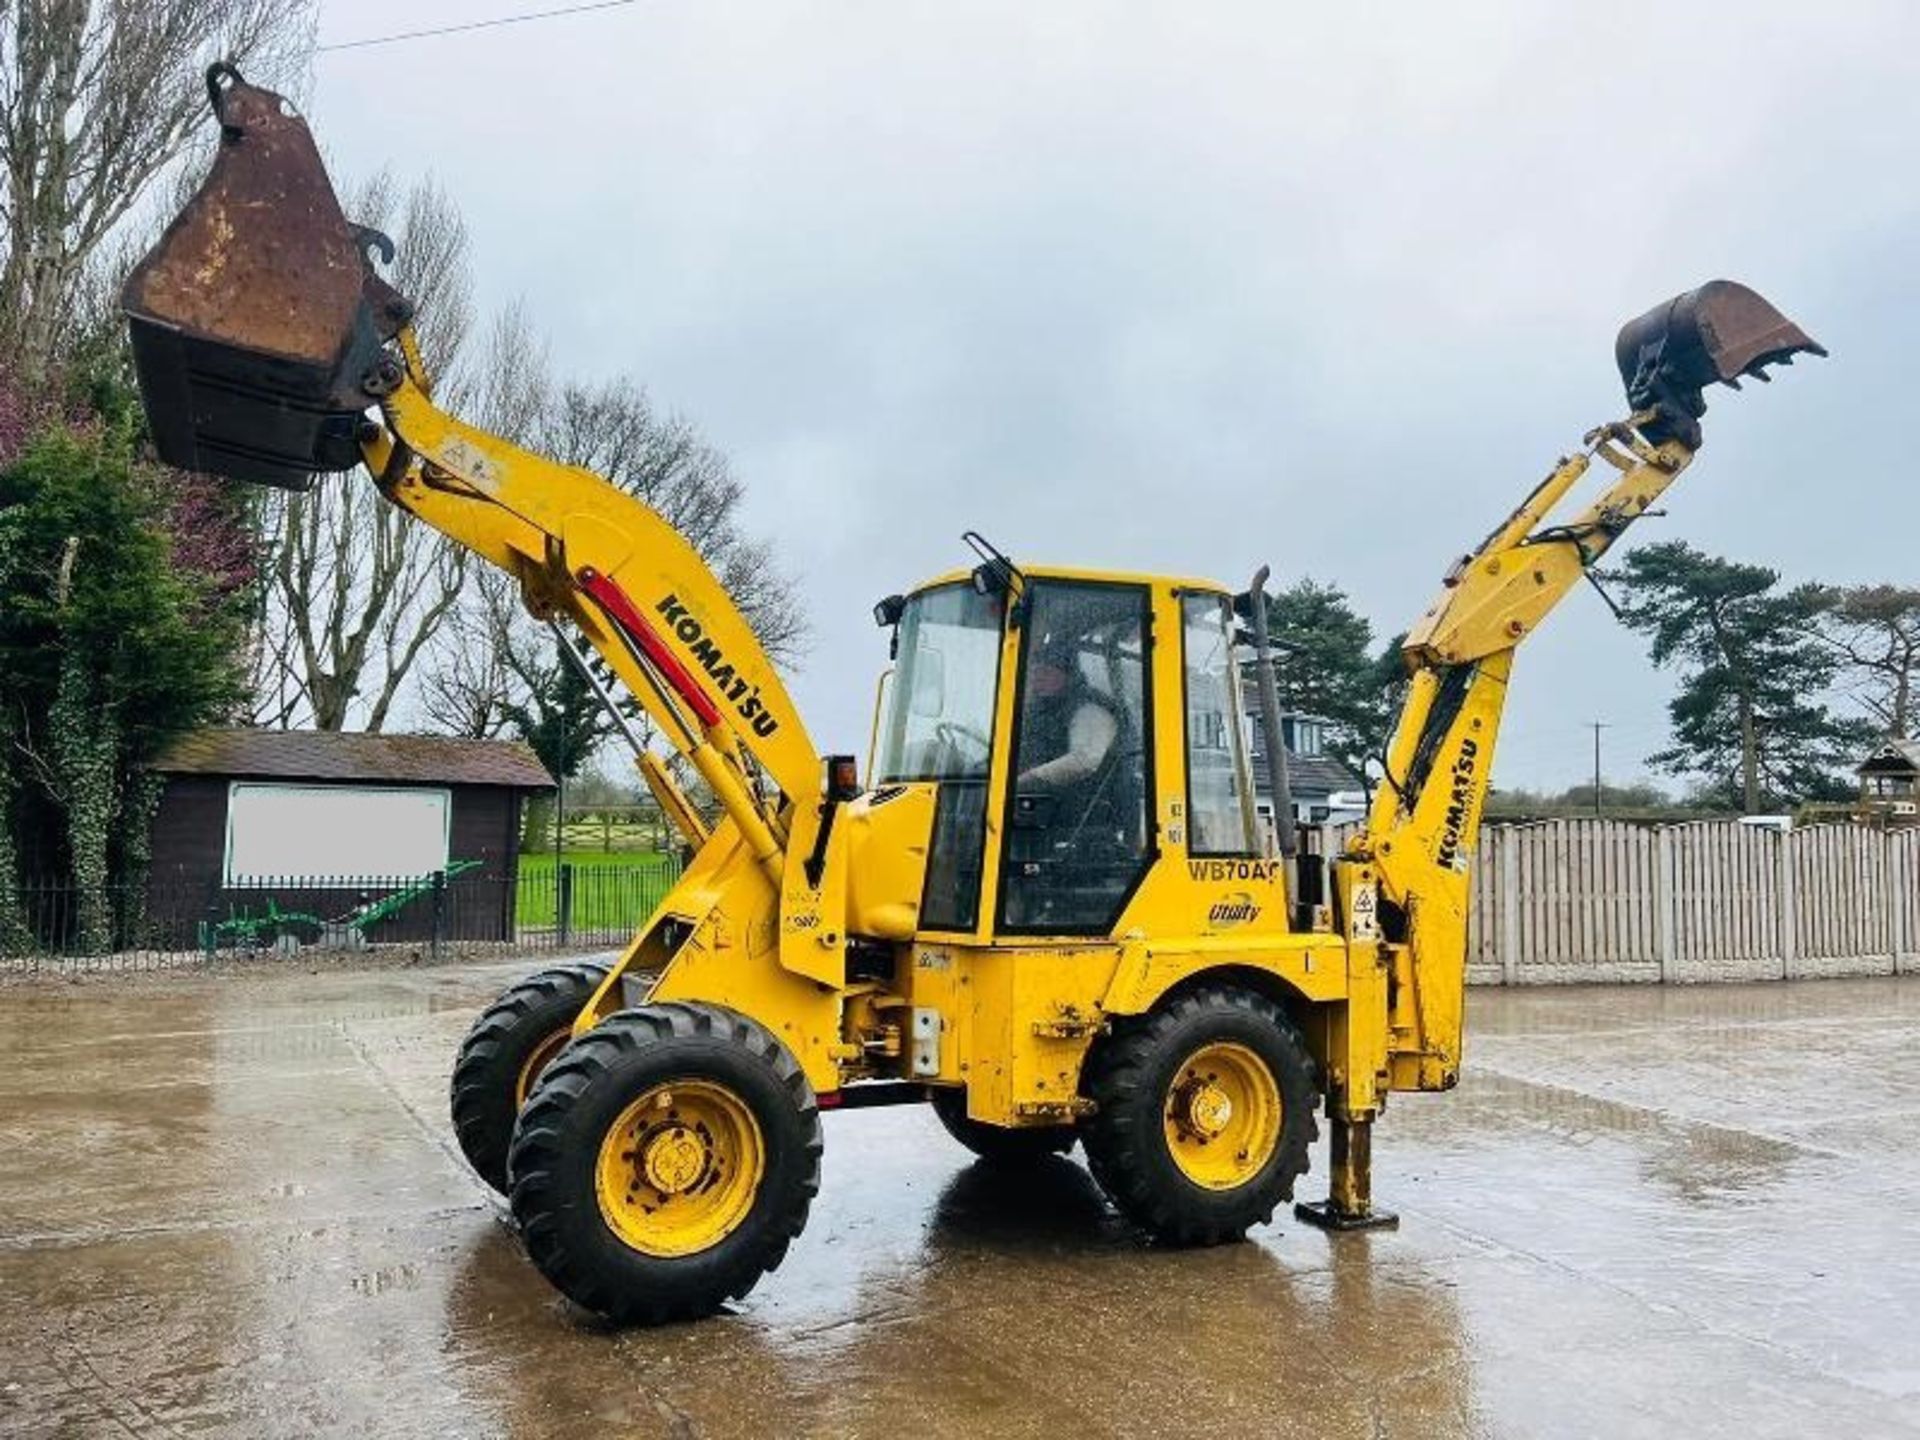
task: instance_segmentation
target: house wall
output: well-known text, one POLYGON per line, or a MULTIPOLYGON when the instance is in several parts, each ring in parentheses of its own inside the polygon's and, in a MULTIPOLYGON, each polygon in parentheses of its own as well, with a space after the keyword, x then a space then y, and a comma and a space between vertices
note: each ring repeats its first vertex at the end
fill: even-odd
MULTIPOLYGON (((308 886, 230 888, 223 884, 229 776, 175 775, 169 777, 152 824, 152 865, 147 885, 149 922, 162 934, 176 936, 179 949, 193 946, 202 920, 220 921, 232 913, 263 914, 269 895, 279 910, 303 912, 331 920, 345 917, 361 897, 356 888, 308 886)), ((451 785, 450 859, 482 861, 482 866, 453 882, 451 901, 445 905, 442 938, 453 940, 501 940, 513 937, 514 894, 521 797, 512 787, 451 785)), ((367 937, 375 942, 431 939, 433 929, 432 899, 424 897, 377 927, 367 937)), ((412 785, 357 782, 347 788, 418 788, 412 785)), ((364 892, 376 898, 385 890, 367 886, 364 892)), ((325 781, 291 780, 286 783, 322 785, 325 781)))

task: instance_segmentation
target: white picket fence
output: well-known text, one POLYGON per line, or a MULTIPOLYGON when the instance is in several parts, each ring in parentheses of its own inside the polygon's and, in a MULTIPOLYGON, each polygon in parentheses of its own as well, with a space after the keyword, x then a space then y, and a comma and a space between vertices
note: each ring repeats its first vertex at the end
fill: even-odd
POLYGON ((1485 826, 1477 849, 1469 929, 1469 979, 1475 983, 1682 982, 1900 973, 1920 970, 1920 829, 1885 831, 1835 824, 1784 833, 1722 821, 1652 827, 1591 819, 1485 826))

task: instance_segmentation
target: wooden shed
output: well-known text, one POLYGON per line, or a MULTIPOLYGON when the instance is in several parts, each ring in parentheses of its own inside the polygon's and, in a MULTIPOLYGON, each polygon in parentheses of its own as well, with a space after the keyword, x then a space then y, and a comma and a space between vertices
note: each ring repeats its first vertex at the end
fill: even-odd
POLYGON ((454 901, 399 905, 364 937, 375 941, 439 938, 499 941, 513 936, 517 855, 524 799, 554 783, 531 749, 521 743, 428 736, 228 728, 200 730, 179 740, 153 767, 165 783, 152 826, 147 914, 168 931, 255 914, 270 900, 275 909, 337 921, 451 868, 454 901))

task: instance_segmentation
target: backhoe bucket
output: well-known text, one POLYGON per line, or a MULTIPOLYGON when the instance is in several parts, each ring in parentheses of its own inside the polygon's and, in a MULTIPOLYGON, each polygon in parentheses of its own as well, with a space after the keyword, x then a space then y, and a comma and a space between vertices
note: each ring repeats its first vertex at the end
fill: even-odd
POLYGON ((293 490, 310 488, 316 472, 350 469, 361 460, 355 432, 372 397, 363 384, 410 307, 373 272, 366 249, 377 244, 389 259, 392 245, 376 233, 348 223, 306 124, 278 94, 245 83, 231 66, 215 65, 207 82, 221 134, 214 164, 200 188, 129 277, 123 293, 139 385, 159 456, 170 465, 293 490))
POLYGON ((1742 375, 1768 380, 1767 365, 1789 365, 1798 353, 1826 356, 1828 352, 1751 288, 1731 281, 1715 280, 1660 305, 1623 327, 1616 341, 1616 358, 1629 400, 1636 412, 1654 411, 1653 420, 1640 428, 1655 443, 1674 438, 1695 449, 1702 442, 1698 420, 1707 408, 1701 392, 1710 383, 1724 383, 1737 388, 1742 375))

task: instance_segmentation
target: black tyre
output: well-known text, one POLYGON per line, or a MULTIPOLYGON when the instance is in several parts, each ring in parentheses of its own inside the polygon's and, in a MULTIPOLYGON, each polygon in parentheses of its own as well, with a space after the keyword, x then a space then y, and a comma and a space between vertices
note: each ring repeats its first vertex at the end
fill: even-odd
POLYGON ((1315 1067, 1296 1028, 1277 1004, 1253 992, 1229 986, 1205 986, 1172 997, 1148 1015, 1119 1026, 1089 1058, 1082 1089, 1098 1108, 1081 1130, 1093 1175, 1128 1219, 1161 1241, 1183 1245, 1211 1245, 1241 1238, 1254 1223, 1267 1221, 1308 1167, 1319 1093, 1315 1067))
POLYGON ((932 1091, 931 1106, 942 1125, 954 1140, 983 1160, 1003 1166, 1030 1166, 1070 1151, 1078 1138, 1075 1128, 1064 1124, 1025 1128, 1002 1127, 971 1119, 967 1114, 965 1090, 941 1086, 932 1091))
POLYGON ((546 1071, 520 1115, 509 1160, 511 1205, 531 1260, 558 1289, 584 1307, 615 1322, 648 1324, 702 1316, 747 1292, 782 1260, 792 1239, 801 1232, 819 1183, 822 1136, 815 1096, 792 1054, 761 1025, 720 1006, 672 1002, 617 1013, 574 1041, 546 1071))
POLYGON ((451 1111, 456 1137, 466 1159, 489 1186, 504 1195, 507 1189, 507 1159, 516 1117, 542 1071, 566 1044, 571 1026, 610 968, 606 963, 579 962, 536 973, 510 987, 478 1018, 461 1046, 451 1080, 451 1111))

